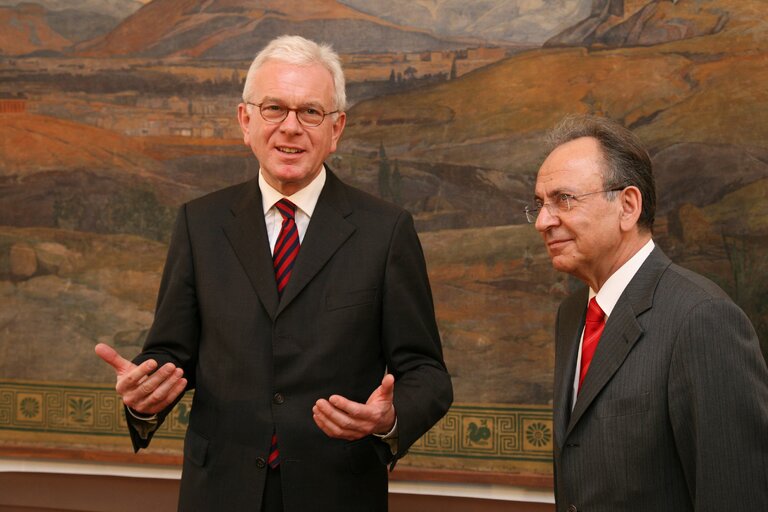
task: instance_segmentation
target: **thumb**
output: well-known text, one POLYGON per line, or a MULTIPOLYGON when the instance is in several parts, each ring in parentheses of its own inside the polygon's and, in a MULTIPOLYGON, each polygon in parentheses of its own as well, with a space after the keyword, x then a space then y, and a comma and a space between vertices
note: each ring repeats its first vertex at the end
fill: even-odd
POLYGON ((119 353, 110 346, 103 343, 98 343, 94 349, 96 354, 104 361, 115 369, 116 373, 122 374, 130 370, 136 366, 135 364, 122 357, 119 353))
POLYGON ((388 373, 384 377, 380 387, 383 397, 389 401, 393 401, 394 390, 394 386, 395 380, 393 375, 388 373))
POLYGON ((366 402, 368 405, 380 402, 393 402, 394 398, 394 376, 390 374, 386 374, 382 380, 382 384, 374 390, 366 402))

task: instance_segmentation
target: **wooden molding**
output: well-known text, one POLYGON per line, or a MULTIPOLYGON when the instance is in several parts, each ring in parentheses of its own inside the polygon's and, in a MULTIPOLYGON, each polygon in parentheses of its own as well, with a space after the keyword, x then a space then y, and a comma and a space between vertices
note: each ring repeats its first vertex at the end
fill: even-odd
MULTIPOLYGON (((149 453, 143 451, 136 453, 100 450, 89 450, 42 448, 35 448, 19 446, 0 446, 0 457, 63 461, 109 463, 113 464, 170 466, 181 468, 183 457, 176 455, 149 453)), ((405 467, 401 465, 388 475, 392 481, 425 481, 455 483, 472 483, 495 484, 548 490, 553 488, 552 477, 547 475, 498 473, 470 471, 434 470, 405 467)))

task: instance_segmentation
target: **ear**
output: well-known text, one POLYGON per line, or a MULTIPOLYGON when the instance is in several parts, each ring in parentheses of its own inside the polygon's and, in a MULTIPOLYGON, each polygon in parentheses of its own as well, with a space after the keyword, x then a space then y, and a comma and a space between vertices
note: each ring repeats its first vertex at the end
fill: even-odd
POLYGON ((629 186, 619 192, 619 199, 621 208, 620 215, 620 222, 622 231, 628 231, 636 229, 639 218, 642 211, 642 195, 639 189, 634 186, 629 186))
POLYGON ((346 113, 342 111, 338 115, 335 121, 332 126, 332 134, 330 152, 331 153, 335 152, 338 142, 340 139, 346 124, 346 113))
POLYGON ((250 132, 249 127, 250 119, 250 115, 248 111, 246 103, 240 103, 238 106, 238 110, 237 115, 239 124, 243 135, 243 139, 246 146, 250 146, 250 132))

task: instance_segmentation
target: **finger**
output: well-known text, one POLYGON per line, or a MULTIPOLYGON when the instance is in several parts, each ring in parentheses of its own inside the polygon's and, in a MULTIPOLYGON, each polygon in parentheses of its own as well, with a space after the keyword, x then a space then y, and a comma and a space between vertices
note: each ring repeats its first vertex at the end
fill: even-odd
POLYGON ((363 405, 348 400, 335 394, 328 401, 320 399, 316 405, 319 413, 323 415, 328 425, 337 428, 333 431, 338 435, 352 435, 359 436, 362 434, 368 434, 374 423, 363 405), (345 410, 336 406, 334 402, 341 401, 347 409, 345 410))
POLYGON ((151 393, 145 396, 137 405, 140 409, 153 413, 160 412, 173 403, 184 390, 187 384, 187 380, 183 378, 183 370, 177 367, 169 377, 160 382, 151 393))
POLYGON ((94 348, 96 354, 103 360, 115 369, 119 373, 123 373, 129 371, 134 365, 132 362, 120 356, 118 352, 110 346, 103 343, 99 343, 94 348))
MULTIPOLYGON (((138 370, 144 366, 144 362, 135 372, 131 372, 131 384, 126 383, 127 378, 122 381, 122 384, 127 387, 122 396, 124 403, 136 411, 146 411, 148 407, 153 405, 158 401, 149 399, 167 379, 171 378, 176 369, 173 364, 168 363, 150 375, 145 375, 137 380, 138 370)), ((120 386, 121 382, 117 384, 120 386)))
POLYGON ((358 403, 339 395, 332 395, 327 402, 337 410, 351 417, 356 417, 360 416, 364 408, 363 404, 358 403))
POLYGON ((345 428, 343 423, 338 422, 341 416, 336 415, 339 411, 329 406, 328 402, 323 400, 325 404, 317 403, 313 409, 313 418, 318 427, 329 437, 347 440, 354 440, 362 438, 366 434, 358 430, 345 428), (328 410, 335 411, 328 415, 328 410))
POLYGON ((167 380, 176 377, 174 381, 184 375, 182 370, 171 363, 167 363, 153 373, 149 374, 146 378, 139 382, 137 389, 145 399, 156 392, 167 380))
POLYGON ((147 406, 152 406, 163 403, 167 398, 169 393, 176 385, 183 376, 183 371, 179 368, 175 368, 169 376, 158 382, 153 379, 152 384, 155 389, 145 396, 144 401, 147 406))
MULTIPOLYGON (((152 359, 140 363, 140 365, 134 365, 130 370, 123 374, 118 374, 116 389, 118 393, 125 397, 125 395, 137 392, 140 386, 146 383, 150 376, 157 369, 157 362, 152 359)), ((172 368, 172 364, 168 363, 172 368)), ((168 375, 170 372, 166 370, 168 375)))

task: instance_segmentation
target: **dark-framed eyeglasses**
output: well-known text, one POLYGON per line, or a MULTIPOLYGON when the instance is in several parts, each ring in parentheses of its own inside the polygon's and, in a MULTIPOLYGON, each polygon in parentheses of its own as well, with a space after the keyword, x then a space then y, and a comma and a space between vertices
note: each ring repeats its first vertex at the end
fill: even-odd
POLYGON ((527 205, 524 210, 527 222, 532 224, 535 223, 541 209, 546 207, 550 215, 557 215, 569 212, 578 201, 586 196, 590 196, 595 194, 613 192, 624 190, 627 186, 621 186, 603 190, 595 191, 587 193, 575 195, 566 193, 560 193, 553 197, 552 201, 548 202, 543 202, 536 200, 533 205, 527 205))
POLYGON ((253 106, 258 108, 261 116, 267 123, 278 124, 284 121, 287 117, 289 112, 295 112, 298 120, 304 127, 316 127, 323 123, 326 116, 337 113, 340 111, 325 112, 321 109, 313 106, 304 106, 296 108, 290 108, 279 103, 270 101, 257 104, 250 102, 246 102, 247 105, 253 106))

